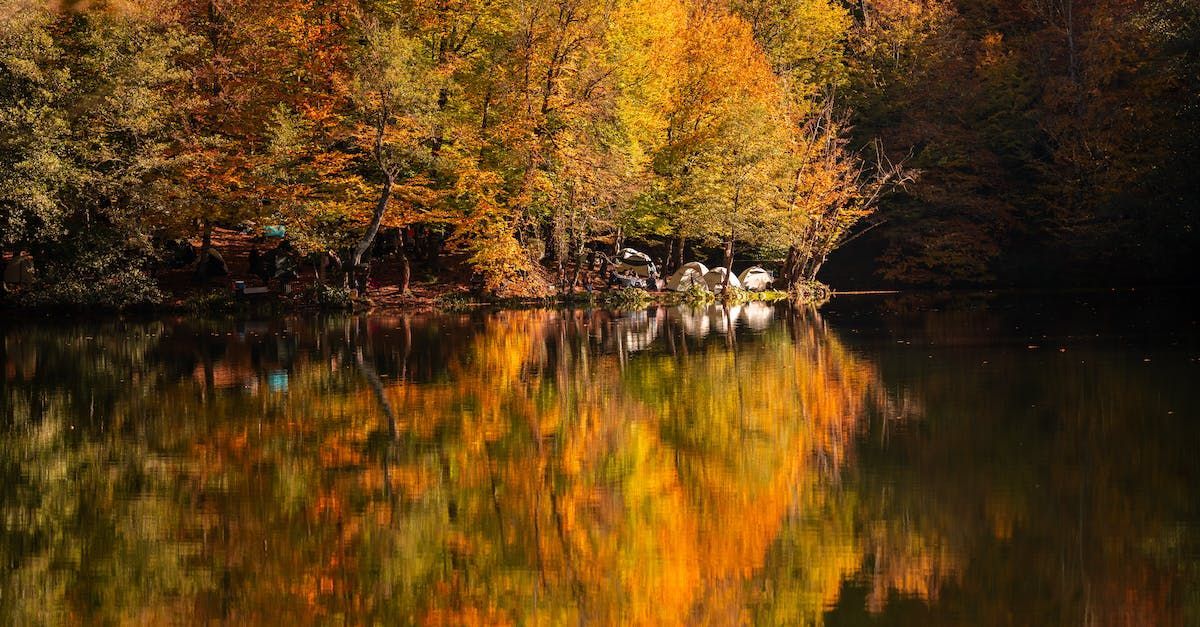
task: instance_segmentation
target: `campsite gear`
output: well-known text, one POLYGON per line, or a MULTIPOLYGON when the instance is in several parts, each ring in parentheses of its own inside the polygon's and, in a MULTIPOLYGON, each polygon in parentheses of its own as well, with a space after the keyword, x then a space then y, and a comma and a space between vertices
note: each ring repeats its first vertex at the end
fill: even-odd
POLYGON ((654 280, 626 274, 613 274, 609 280, 609 285, 614 287, 625 288, 637 288, 651 290, 657 288, 654 280))
POLYGON ((36 280, 33 263, 33 258, 27 254, 19 254, 12 259, 4 269, 3 276, 3 282, 11 286, 27 286, 33 284, 36 280))
POLYGON ((693 286, 698 286, 704 289, 708 289, 703 277, 708 273, 707 267, 703 264, 699 262, 689 262, 680 267, 666 282, 666 288, 675 291, 685 291, 693 286))
POLYGON ((658 275, 658 271, 649 255, 631 248, 625 248, 617 253, 612 270, 614 274, 625 274, 645 278, 655 279, 658 275))
POLYGON ((371 267, 369 263, 363 263, 353 267, 350 277, 350 284, 353 289, 361 294, 365 294, 369 286, 371 267))
POLYGON ((743 271, 738 277, 739 280, 745 289, 753 291, 763 291, 769 288, 773 282, 774 278, 771 273, 759 266, 753 266, 743 271))
MULTIPOLYGON (((386 258, 399 252, 405 243, 405 231, 397 227, 384 227, 379 230, 374 240, 370 251, 372 258, 386 258)), ((407 239, 411 240, 411 236, 407 239)))
POLYGON ((728 285, 732 288, 742 288, 742 284, 736 275, 732 275, 727 268, 721 267, 710 269, 703 277, 710 291, 717 293, 724 289, 726 278, 728 275, 728 285))
POLYGON ((269 238, 283 239, 285 236, 286 230, 284 226, 280 225, 272 225, 268 226, 265 226, 263 230, 264 237, 269 238))
POLYGON ((296 279, 299 275, 299 267, 294 249, 285 241, 278 246, 264 253, 260 254, 256 248, 251 250, 249 262, 251 273, 257 276, 265 283, 273 279, 279 280, 282 286, 296 279))
POLYGON ((245 281, 239 280, 233 282, 235 294, 242 297, 249 296, 261 295, 270 293, 270 288, 266 286, 246 286, 245 281))

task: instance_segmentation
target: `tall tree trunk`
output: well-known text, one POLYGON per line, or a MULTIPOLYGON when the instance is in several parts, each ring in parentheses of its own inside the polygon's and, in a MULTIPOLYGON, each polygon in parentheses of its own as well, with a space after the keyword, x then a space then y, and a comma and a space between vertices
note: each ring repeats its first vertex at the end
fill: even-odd
POLYGON ((317 284, 321 286, 325 285, 324 271, 327 261, 327 255, 323 252, 310 255, 313 264, 314 276, 317 284))
POLYGON ((784 282, 790 289, 797 281, 798 249, 794 246, 790 246, 782 270, 784 282))
POLYGON ((722 291, 726 291, 730 285, 732 273, 732 265, 734 253, 734 232, 731 231, 725 243, 723 262, 727 271, 724 278, 722 291))
POLYGON ((668 238, 668 246, 664 260, 663 268, 662 269, 664 274, 668 275, 673 272, 675 239, 668 238))
POLYGON ((585 248, 581 245, 576 251, 574 268, 570 284, 570 288, 572 293, 578 285, 586 258, 586 253, 585 248))
POLYGON ((677 260, 676 269, 680 268, 685 264, 684 259, 686 242, 686 238, 680 234, 677 249, 677 260))
POLYGON ((352 266, 356 268, 361 265, 362 259, 371 246, 377 234, 388 205, 394 183, 393 177, 389 174, 385 179, 380 196, 368 227, 362 238, 356 247, 352 259, 352 266))
POLYGON ((807 274, 806 279, 811 281, 815 281, 816 277, 824 262, 824 258, 820 259, 822 260, 811 262, 809 270, 807 274))
POLYGON ((400 250, 401 271, 399 288, 402 295, 409 292, 411 276, 411 268, 408 253, 402 242, 400 250))
MULTIPOLYGON (((433 140, 430 149, 431 156, 436 160, 440 153, 445 140, 444 137, 444 128, 439 118, 435 127, 433 140)), ((447 87, 443 86, 438 90, 437 101, 437 109, 439 113, 444 112, 448 103, 449 91, 447 87)))
POLYGON ((208 259, 211 246, 212 225, 210 219, 206 217, 202 219, 202 237, 201 248, 199 256, 199 264, 197 268, 197 276, 202 283, 208 279, 208 259))

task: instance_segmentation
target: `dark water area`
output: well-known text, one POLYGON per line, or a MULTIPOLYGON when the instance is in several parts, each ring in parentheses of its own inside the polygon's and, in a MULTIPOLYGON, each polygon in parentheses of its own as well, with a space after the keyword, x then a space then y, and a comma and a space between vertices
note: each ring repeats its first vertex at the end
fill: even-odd
POLYGON ((254 321, 157 320, 89 322, 9 321, 0 326, 3 365, 0 427, 0 619, 2 624, 448 624, 1200 625, 1200 319, 1188 293, 1125 292, 1062 294, 841 296, 818 311, 763 305, 632 312, 539 310, 417 316, 299 317, 254 321))

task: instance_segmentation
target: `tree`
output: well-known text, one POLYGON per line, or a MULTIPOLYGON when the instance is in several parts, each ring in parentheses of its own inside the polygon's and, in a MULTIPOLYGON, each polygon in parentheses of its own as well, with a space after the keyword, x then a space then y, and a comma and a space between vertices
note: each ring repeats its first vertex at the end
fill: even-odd
POLYGON ((61 188, 71 173, 69 150, 69 122, 63 100, 72 88, 70 72, 64 66, 63 51, 51 34, 55 14, 31 1, 5 0, 0 6, 0 182, 0 249, 22 248, 53 240, 65 229, 69 213, 60 199, 61 188))
POLYGON ((364 233, 355 247, 350 261, 354 267, 360 266, 393 201, 402 203, 406 209, 431 204, 432 197, 427 173, 431 168, 437 124, 435 120, 437 88, 429 59, 421 53, 420 43, 406 36, 399 25, 386 23, 368 14, 361 24, 361 43, 354 66, 351 93, 355 107, 353 115, 354 132, 359 148, 366 157, 364 165, 369 168, 367 176, 379 186, 378 197, 364 233))
POLYGON ((150 253, 148 232, 172 214, 175 203, 191 194, 182 174, 190 158, 180 149, 184 118, 189 105, 186 74, 180 60, 194 50, 195 41, 151 5, 127 10, 100 8, 88 13, 58 13, 23 3, 14 3, 3 12, 6 56, 0 80, 6 83, 0 106, 1 141, 6 144, 0 167, 7 177, 0 193, 0 215, 7 224, 0 247, 14 245, 34 251, 48 287, 33 296, 45 304, 102 304, 115 306, 156 301, 157 291, 145 269, 150 253))
POLYGON ((656 156, 655 168, 662 181, 659 186, 678 235, 724 245, 724 265, 731 268, 736 240, 757 241, 762 230, 769 227, 760 220, 778 193, 777 176, 782 155, 783 99, 766 58, 755 44, 750 27, 740 18, 719 12, 698 12, 691 16, 678 67, 679 77, 668 112, 667 142, 656 156))
POLYGON ((874 213, 882 196, 892 189, 910 182, 915 174, 888 160, 880 143, 874 146, 875 163, 867 164, 862 154, 849 149, 848 124, 835 117, 833 102, 828 102, 821 113, 808 119, 798 130, 790 150, 791 182, 786 201, 772 223, 782 226, 773 232, 776 246, 788 250, 783 269, 783 279, 789 287, 795 288, 806 282, 812 282, 831 252, 866 231, 853 229, 874 213))

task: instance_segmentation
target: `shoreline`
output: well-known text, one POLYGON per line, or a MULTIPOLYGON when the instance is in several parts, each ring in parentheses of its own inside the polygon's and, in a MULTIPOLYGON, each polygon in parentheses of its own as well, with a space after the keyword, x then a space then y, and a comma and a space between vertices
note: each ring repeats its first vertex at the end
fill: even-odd
MULTIPOLYGON (((546 298, 488 298, 473 294, 462 284, 442 284, 433 289, 425 285, 407 294, 390 293, 380 289, 370 290, 365 298, 352 295, 347 302, 323 303, 312 300, 312 291, 297 291, 282 297, 238 297, 229 289, 196 290, 185 294, 176 294, 159 304, 117 308, 50 306, 25 306, 6 301, 0 308, 0 320, 58 317, 70 319, 97 319, 128 316, 167 316, 188 315, 205 317, 232 314, 290 315, 308 313, 405 314, 456 313, 475 310, 580 307, 613 310, 634 310, 656 306, 681 306, 704 307, 715 304, 737 305, 752 302, 789 302, 806 305, 819 305, 827 300, 797 299, 787 292, 778 290, 755 292, 740 290, 727 296, 699 290, 685 292, 663 291, 650 292, 635 288, 613 288, 554 295, 546 298)), ((337 291, 349 291, 342 288, 331 288, 337 291)))

